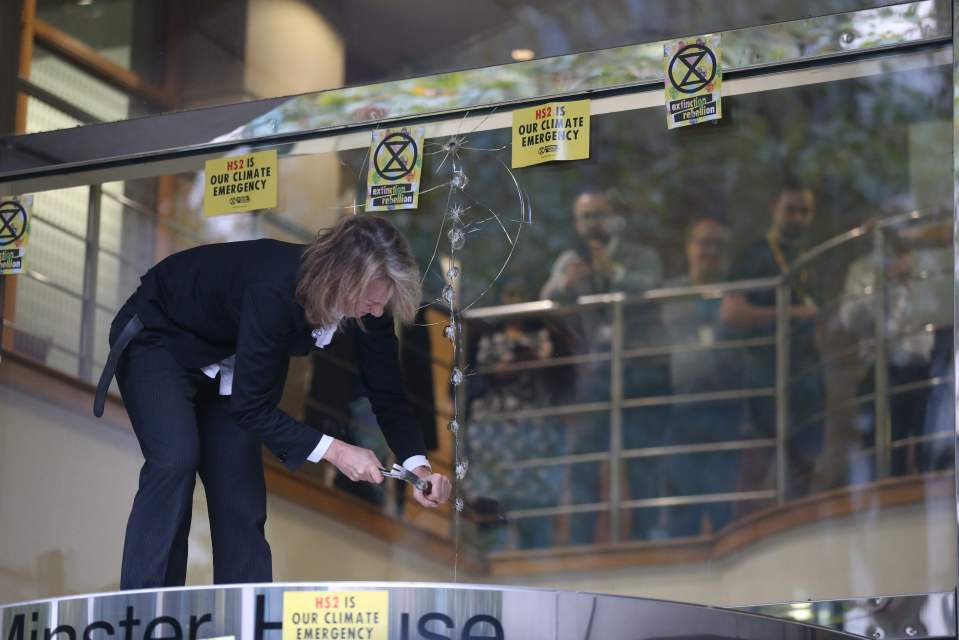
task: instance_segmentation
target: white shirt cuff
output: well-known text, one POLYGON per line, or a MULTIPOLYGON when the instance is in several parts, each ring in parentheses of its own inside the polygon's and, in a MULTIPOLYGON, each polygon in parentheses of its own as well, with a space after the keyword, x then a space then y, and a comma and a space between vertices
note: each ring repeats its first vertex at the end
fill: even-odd
MULTIPOLYGON (((321 461, 334 440, 331 436, 323 435, 320 440, 317 446, 307 458, 309 462, 317 463, 321 461)), ((430 463, 424 455, 415 455, 406 459, 403 463, 404 468, 411 471, 420 466, 424 466, 432 470, 430 463)))
POLYGON ((316 463, 321 461, 334 440, 331 436, 323 435, 318 444, 311 454, 306 459, 311 462, 316 463))
POLYGON ((412 472, 416 467, 425 466, 432 471, 431 466, 427 459, 424 455, 415 455, 408 458, 403 462, 402 466, 412 472))

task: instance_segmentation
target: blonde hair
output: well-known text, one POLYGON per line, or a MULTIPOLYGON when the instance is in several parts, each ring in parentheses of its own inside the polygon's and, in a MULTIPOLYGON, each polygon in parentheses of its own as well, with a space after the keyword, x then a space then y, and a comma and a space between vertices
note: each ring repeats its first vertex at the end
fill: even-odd
POLYGON ((388 308, 392 315, 404 322, 412 322, 421 298, 421 290, 419 269, 406 240, 395 226, 385 219, 363 214, 357 214, 344 219, 332 228, 321 230, 304 252, 300 264, 295 295, 297 302, 304 308, 307 322, 314 327, 323 327, 340 323, 352 312, 366 288, 373 280, 382 279, 388 282, 392 293, 388 308))

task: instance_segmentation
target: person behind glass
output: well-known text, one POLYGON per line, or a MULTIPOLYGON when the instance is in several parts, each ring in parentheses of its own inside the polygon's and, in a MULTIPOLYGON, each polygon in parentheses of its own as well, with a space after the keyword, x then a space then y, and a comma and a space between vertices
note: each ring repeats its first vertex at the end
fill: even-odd
MULTIPOLYGON (((474 361, 483 372, 478 378, 480 392, 470 399, 467 441, 471 470, 466 479, 467 493, 479 505, 484 498, 496 500, 502 512, 558 506, 563 469, 555 465, 521 469, 512 468, 510 464, 530 459, 554 456, 561 452, 562 441, 560 425, 551 417, 514 418, 509 415, 552 406, 563 392, 561 378, 564 367, 539 367, 534 364, 563 354, 562 334, 547 317, 511 316, 486 328, 479 337, 474 361)), ((545 516, 517 519, 512 528, 516 534, 515 547, 523 549, 552 546, 552 518, 545 516)), ((500 289, 500 304, 507 305, 525 302, 529 299, 525 282, 521 277, 505 280, 500 289)), ((508 545, 504 527, 489 528, 482 543, 496 551, 508 545)))
MULTIPOLYGON (((815 332, 818 309, 816 300, 817 288, 809 268, 800 268, 789 280, 791 298, 789 302, 790 332, 789 426, 787 449, 790 464, 789 473, 792 491, 803 492, 808 485, 813 464, 821 446, 821 428, 810 422, 810 415, 822 410, 823 394, 815 332)), ((771 225, 764 237, 740 253, 733 263, 730 276, 734 280, 762 279, 786 274, 804 249, 815 214, 815 198, 811 189, 795 182, 787 182, 771 201, 771 225)), ((730 293, 724 297, 721 308, 722 321, 732 333, 744 337, 770 337, 775 335, 777 313, 775 288, 740 293, 730 293)), ((747 385, 774 389, 776 382, 775 350, 771 347, 758 347, 745 353, 747 385)), ((776 406, 774 397, 759 397, 749 401, 752 426, 760 437, 773 437, 776 432, 776 406)), ((756 462, 752 471, 765 471, 770 466, 756 462)))
POLYGON ((410 321, 420 299, 419 270, 404 238, 392 224, 380 218, 357 215, 321 232, 308 246, 267 239, 201 246, 168 256, 142 276, 140 286, 119 311, 110 329, 111 351, 98 388, 95 412, 98 416, 115 367, 118 385, 145 460, 127 527, 121 567, 121 589, 184 585, 195 479, 198 472, 207 495, 215 583, 266 582, 272 580, 271 551, 264 534, 266 500, 261 443, 291 471, 307 461, 327 460, 354 481, 383 482, 379 461, 371 451, 333 439, 296 420, 278 408, 291 355, 305 355, 328 344, 336 331, 348 332, 355 341, 359 368, 379 423, 395 455, 409 470, 433 484, 427 496, 416 490, 415 500, 432 508, 448 499, 451 485, 445 476, 431 472, 420 432, 402 388, 393 318, 410 321))
MULTIPOLYGON (((927 409, 934 405, 932 393, 936 386, 928 383, 936 378, 935 364, 938 355, 952 350, 951 303, 950 288, 953 276, 926 272, 916 261, 925 255, 917 233, 925 230, 916 227, 873 231, 885 234, 885 249, 881 262, 873 251, 853 261, 847 272, 840 312, 842 326, 858 340, 862 365, 858 393, 874 393, 877 347, 874 340, 878 314, 882 314, 888 385, 894 392, 887 394, 891 439, 901 445, 891 451, 891 473, 898 475, 930 470, 933 450, 921 441, 928 428, 927 409), (885 270, 883 298, 877 298, 877 272, 885 270)), ((877 446, 874 412, 869 405, 854 405, 861 413, 856 426, 868 436, 862 447, 877 446)), ((883 212, 885 218, 915 209, 897 210, 891 207, 883 212)), ((952 422, 940 427, 951 430, 952 422)))
POLYGON ((616 217, 608 195, 599 190, 590 188, 580 192, 574 200, 573 219, 576 236, 574 247, 565 251, 555 260, 548 279, 541 291, 541 298, 570 301, 579 296, 616 291, 639 292, 660 284, 663 267, 656 251, 644 245, 628 242, 616 233, 616 217))
MULTIPOLYGON (((603 192, 591 188, 582 191, 575 199, 572 212, 576 236, 573 247, 560 254, 554 262, 549 278, 541 290, 541 298, 571 303, 579 296, 617 292, 636 294, 658 285, 662 278, 662 266, 658 253, 650 247, 623 239, 623 217, 615 215, 609 197, 603 192)), ((608 308, 590 307, 581 310, 570 328, 580 344, 580 350, 594 353, 609 351, 612 334, 611 315, 608 308)), ((608 399, 608 367, 602 364, 598 370, 590 364, 580 373, 581 383, 579 393, 583 400, 608 399)), ((636 306, 627 309, 626 340, 635 340, 647 335, 651 319, 636 306)))
MULTIPOLYGON (((636 294, 658 285, 662 277, 662 266, 658 253, 650 247, 624 239, 624 217, 616 214, 608 194, 595 188, 585 188, 574 198, 572 217, 576 236, 572 247, 558 256, 541 291, 542 298, 573 304, 578 296, 616 292, 636 294)), ((575 339, 577 352, 592 354, 610 352, 612 336, 612 315, 608 307, 593 306, 582 309, 568 321, 568 331, 575 339)), ((575 416, 576 423, 567 428, 568 440, 567 453, 583 453, 609 450, 609 416, 595 413, 575 416)), ((609 402, 611 369, 607 360, 586 363, 577 369, 574 402, 609 402)), ((630 360, 623 374, 623 390, 629 396, 665 394, 665 366, 630 360)), ((596 502, 601 498, 608 475, 598 464, 577 466, 570 489, 574 502, 596 502)), ((647 336, 652 325, 658 325, 658 317, 642 307, 628 307, 624 324, 627 341, 637 340, 647 336)), ((570 543, 595 542, 597 521, 595 514, 577 514, 570 519, 570 543)), ((625 446, 641 446, 645 443, 642 429, 627 429, 625 446)), ((647 410, 644 422, 651 424, 661 421, 662 416, 652 416, 647 410)))
MULTIPOLYGON (((720 314, 722 299, 717 297, 688 296, 666 300, 661 307, 663 330, 673 351, 670 357, 671 393, 681 395, 727 391, 741 388, 739 352, 733 350, 711 348, 724 338, 720 314)), ((665 443, 669 445, 691 445, 738 440, 744 405, 740 399, 676 404, 671 407, 665 443)), ((663 495, 690 495, 735 492, 739 457, 736 451, 714 451, 670 456, 664 459, 665 473, 661 476, 667 485, 660 490, 663 495)), ((664 283, 668 287, 695 287, 723 282, 727 278, 730 261, 730 230, 719 218, 710 216, 699 216, 687 227, 685 245, 687 273, 664 283)), ((729 521, 731 513, 728 503, 718 503, 677 507, 661 513, 665 522, 656 523, 674 536, 696 535, 721 528, 729 521)))
POLYGON ((919 280, 912 285, 914 299, 920 302, 926 313, 925 320, 933 331, 934 339, 931 357, 930 377, 941 381, 931 388, 922 431, 930 439, 920 445, 919 462, 920 471, 939 470, 951 467, 955 456, 951 438, 933 437, 954 430, 956 405, 953 390, 954 367, 953 276, 954 250, 952 211, 951 202, 945 201, 938 206, 928 207, 925 212, 928 216, 937 208, 945 215, 934 217, 925 223, 904 228, 898 232, 909 246, 919 280))

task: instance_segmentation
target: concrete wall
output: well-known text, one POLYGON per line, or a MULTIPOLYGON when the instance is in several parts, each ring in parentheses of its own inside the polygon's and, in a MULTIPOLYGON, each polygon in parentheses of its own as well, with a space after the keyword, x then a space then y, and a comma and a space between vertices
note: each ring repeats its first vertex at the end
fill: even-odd
MULTIPOLYGON (((135 489, 140 455, 131 432, 55 407, 38 397, 0 386, 0 602, 116 589, 125 520, 135 489)), ((800 528, 767 539, 725 559, 711 563, 491 580, 499 583, 634 595, 726 605, 788 600, 951 590, 956 582, 955 507, 946 499, 937 502, 877 511, 800 528)), ((371 580, 452 581, 451 567, 392 546, 323 515, 271 496, 267 531, 274 551, 274 576, 277 581, 371 580)), ((202 491, 198 490, 194 511, 188 584, 207 584, 211 579, 210 542, 202 491)), ((462 582, 478 582, 484 579, 461 574, 462 582)))
POLYGON ((951 591, 956 585, 956 561, 955 510, 946 499, 933 503, 887 509, 882 511, 827 521, 775 536, 715 562, 664 567, 636 567, 615 571, 570 574, 544 577, 531 576, 512 582, 526 586, 560 586, 565 589, 634 595, 729 606, 812 599, 836 599, 855 596, 951 591))
POLYGON ((249 0, 247 8, 245 66, 245 87, 250 94, 260 97, 276 97, 342 87, 345 71, 345 51, 342 39, 322 15, 308 3, 301 0, 249 0))

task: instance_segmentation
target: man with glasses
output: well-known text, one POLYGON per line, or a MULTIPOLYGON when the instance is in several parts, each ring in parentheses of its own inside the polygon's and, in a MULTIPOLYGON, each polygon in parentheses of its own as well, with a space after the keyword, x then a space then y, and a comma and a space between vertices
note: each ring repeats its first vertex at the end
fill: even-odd
MULTIPOLYGON (((670 358, 670 381, 672 395, 700 394, 741 388, 742 381, 736 374, 742 369, 738 352, 714 346, 725 339, 720 318, 721 298, 707 295, 672 297, 661 304, 662 330, 672 351, 670 358)), ((719 494, 735 491, 740 454, 736 451, 709 451, 665 456, 658 459, 663 472, 654 474, 659 483, 657 490, 659 496, 719 494)), ((664 445, 699 445, 739 440, 744 404, 740 399, 704 402, 680 402, 670 406, 669 418, 662 441, 664 445)), ((730 260, 730 232, 726 224, 716 216, 703 215, 695 218, 687 228, 685 238, 686 273, 666 282, 667 287, 686 288, 720 283, 727 279, 730 260)), ((731 513, 729 503, 716 502, 707 504, 695 504, 661 509, 653 524, 653 531, 674 537, 698 535, 722 528, 729 521, 731 513)), ((630 461, 630 486, 642 486, 641 472, 648 477, 648 464, 652 459, 630 461)), ((636 513, 634 527, 642 530, 642 513, 636 513)))

